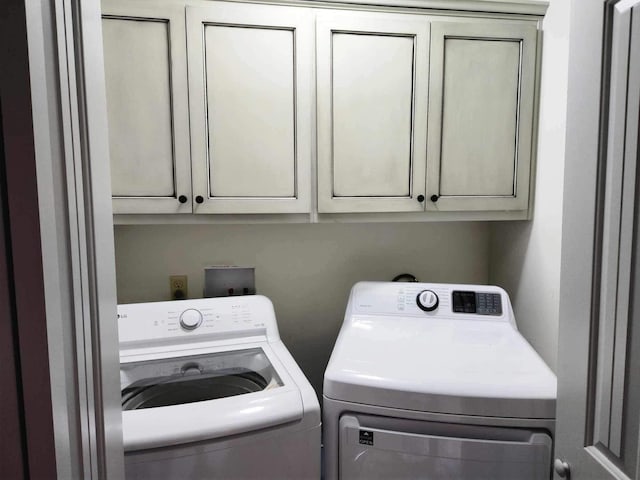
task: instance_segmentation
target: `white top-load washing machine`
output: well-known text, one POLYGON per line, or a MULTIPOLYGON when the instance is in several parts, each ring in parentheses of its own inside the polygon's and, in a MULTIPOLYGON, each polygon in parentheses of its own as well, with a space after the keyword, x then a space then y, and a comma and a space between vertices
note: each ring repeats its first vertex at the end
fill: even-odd
POLYGON ((551 463, 557 378, 517 330, 509 297, 503 289, 492 286, 413 283, 361 282, 353 286, 342 327, 325 374, 323 419, 326 474, 327 479, 477 479, 498 480, 550 479, 551 463))
POLYGON ((122 305, 118 306, 125 465, 127 479, 320 479, 320 409, 314 390, 280 339, 272 303, 264 296, 234 297, 122 305))

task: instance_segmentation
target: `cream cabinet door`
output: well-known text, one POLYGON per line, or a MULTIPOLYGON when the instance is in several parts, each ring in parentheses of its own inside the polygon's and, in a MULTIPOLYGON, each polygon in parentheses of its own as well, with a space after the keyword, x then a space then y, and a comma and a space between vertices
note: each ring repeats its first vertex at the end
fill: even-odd
POLYGON ((380 212, 423 211, 424 205, 425 171, 425 161, 429 23, 425 18, 400 14, 326 11, 318 13, 316 31, 317 65, 318 206, 318 212, 380 212))
POLYGON ((427 159, 427 210, 451 211, 456 210, 526 210, 528 206, 534 107, 537 27, 535 22, 499 22, 475 23, 433 22, 431 29, 431 49, 427 159))
POLYGON ((191 184, 186 49, 184 22, 184 8, 162 4, 150 6, 148 2, 110 0, 102 4, 103 12, 102 20, 113 200, 113 213, 191 213, 191 184))
POLYGON ((208 7, 187 7, 187 30, 189 65, 190 109, 192 134, 194 213, 289 213, 310 212, 311 118, 313 51, 313 19, 308 9, 290 7, 212 2, 208 7))

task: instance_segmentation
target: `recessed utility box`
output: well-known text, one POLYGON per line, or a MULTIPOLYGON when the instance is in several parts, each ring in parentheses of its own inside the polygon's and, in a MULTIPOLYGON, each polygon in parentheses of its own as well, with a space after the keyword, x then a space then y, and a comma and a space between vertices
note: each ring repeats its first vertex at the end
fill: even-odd
POLYGON ((251 295, 256 293, 255 282, 255 267, 226 266, 213 266, 205 268, 204 291, 204 297, 218 297, 244 295, 251 295))

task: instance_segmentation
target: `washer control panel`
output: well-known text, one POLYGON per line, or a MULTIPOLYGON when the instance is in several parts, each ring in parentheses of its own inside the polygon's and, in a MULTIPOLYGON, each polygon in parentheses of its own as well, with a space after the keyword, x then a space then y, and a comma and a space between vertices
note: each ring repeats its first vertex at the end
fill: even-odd
POLYGON ((118 305, 118 320, 120 343, 165 341, 170 339, 191 338, 202 335, 211 335, 228 338, 267 334, 274 339, 278 337, 277 325, 272 304, 265 296, 245 296, 188 300, 118 305))

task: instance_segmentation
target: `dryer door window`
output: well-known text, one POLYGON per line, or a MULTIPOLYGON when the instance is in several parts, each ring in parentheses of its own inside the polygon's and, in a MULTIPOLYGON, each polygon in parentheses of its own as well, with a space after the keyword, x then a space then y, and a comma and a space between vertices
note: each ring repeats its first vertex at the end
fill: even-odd
POLYGON ((176 405, 218 399, 257 392, 282 386, 282 381, 261 348, 255 348, 246 350, 128 363, 121 365, 121 390, 123 410, 131 410, 176 405))

